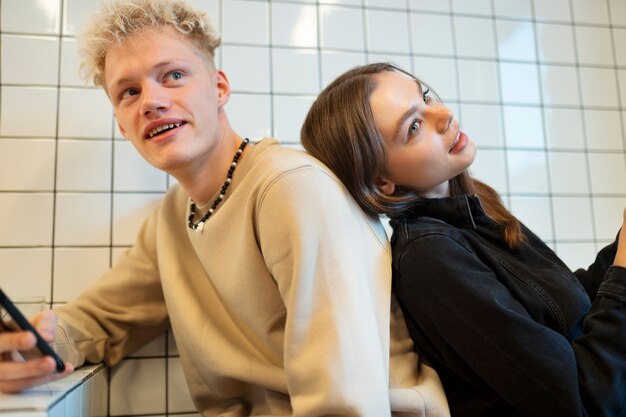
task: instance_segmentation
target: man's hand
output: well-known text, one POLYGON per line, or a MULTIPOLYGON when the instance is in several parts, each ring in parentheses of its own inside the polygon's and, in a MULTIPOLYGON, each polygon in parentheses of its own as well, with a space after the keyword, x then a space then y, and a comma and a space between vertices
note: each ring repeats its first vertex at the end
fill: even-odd
MULTIPOLYGON (((18 332, 8 332, 0 333, 0 392, 15 393, 30 387, 47 383, 64 377, 72 373, 74 369, 72 364, 67 364, 63 373, 55 373, 55 361, 50 357, 39 357, 27 360, 21 359, 18 351, 31 353, 36 350, 36 337, 30 332, 20 331, 18 332)), ((56 328, 56 315, 51 311, 44 311, 34 316, 30 321, 46 342, 50 343, 54 340, 56 328)))

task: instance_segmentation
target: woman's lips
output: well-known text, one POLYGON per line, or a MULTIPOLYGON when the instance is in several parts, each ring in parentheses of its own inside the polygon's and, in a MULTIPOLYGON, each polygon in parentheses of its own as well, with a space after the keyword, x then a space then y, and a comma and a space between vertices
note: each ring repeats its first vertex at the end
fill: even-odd
POLYGON ((459 131, 457 135, 457 140, 456 138, 455 142, 449 152, 451 154, 455 154, 461 152, 466 146, 468 142, 468 136, 464 133, 460 131, 459 131))

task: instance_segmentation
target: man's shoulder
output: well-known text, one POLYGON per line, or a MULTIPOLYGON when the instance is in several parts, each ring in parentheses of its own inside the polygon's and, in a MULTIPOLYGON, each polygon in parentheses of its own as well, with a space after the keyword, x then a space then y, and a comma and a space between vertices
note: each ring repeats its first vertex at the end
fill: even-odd
POLYGON ((297 145, 285 145, 272 138, 265 138, 254 145, 258 148, 257 156, 260 164, 256 164, 255 168, 263 168, 269 171, 286 171, 301 167, 312 167, 330 173, 330 170, 318 160, 302 150, 297 148, 297 145))
POLYGON ((304 151, 296 148, 282 145, 274 139, 269 138, 263 140, 255 145, 256 149, 253 155, 253 163, 248 168, 245 176, 254 183, 255 188, 265 189, 279 183, 286 187, 289 183, 292 187, 301 188, 311 187, 325 189, 330 188, 342 194, 349 195, 347 191, 341 182, 330 169, 321 162, 304 151))

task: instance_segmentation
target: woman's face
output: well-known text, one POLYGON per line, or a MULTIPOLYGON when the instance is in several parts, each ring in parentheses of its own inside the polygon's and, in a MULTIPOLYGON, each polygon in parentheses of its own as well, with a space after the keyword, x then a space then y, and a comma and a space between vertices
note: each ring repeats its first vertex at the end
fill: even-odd
POLYGON ((427 97, 419 83, 397 72, 385 71, 377 75, 377 86, 369 99, 375 123, 385 142, 387 157, 386 175, 378 180, 378 186, 383 193, 392 194, 397 186, 414 190, 424 197, 443 197, 448 195, 449 180, 466 170, 473 162, 476 152, 476 145, 459 128, 459 124, 453 117, 453 113, 442 104, 427 97))

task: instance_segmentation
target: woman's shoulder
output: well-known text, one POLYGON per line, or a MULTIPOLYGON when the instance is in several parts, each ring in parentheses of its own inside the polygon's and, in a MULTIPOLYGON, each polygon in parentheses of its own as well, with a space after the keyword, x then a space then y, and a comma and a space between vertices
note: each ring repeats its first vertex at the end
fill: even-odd
POLYGON ((447 255, 456 250, 468 250, 467 240, 460 229, 439 219, 424 216, 414 219, 405 219, 398 221, 393 221, 392 229, 393 231, 391 240, 392 252, 395 259, 408 253, 412 256, 425 256, 427 257, 438 256, 445 253, 447 255))
POLYGON ((438 235, 442 238, 457 236, 461 233, 456 226, 450 224, 444 220, 428 216, 417 216, 391 220, 390 224, 393 230, 393 234, 399 242, 411 241, 418 240, 427 236, 433 236, 435 239, 438 235))

